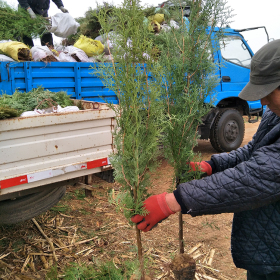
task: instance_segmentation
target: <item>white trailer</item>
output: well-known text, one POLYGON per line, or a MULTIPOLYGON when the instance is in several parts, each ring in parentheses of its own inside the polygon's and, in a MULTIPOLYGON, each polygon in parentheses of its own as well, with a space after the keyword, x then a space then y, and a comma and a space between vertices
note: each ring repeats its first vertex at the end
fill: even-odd
POLYGON ((113 143, 112 132, 115 124, 114 120, 115 112, 105 104, 93 102, 82 102, 89 109, 72 112, 47 114, 38 116, 13 118, 0 121, 0 224, 11 224, 29 219, 47 210, 56 204, 63 196, 67 185, 75 183, 77 179, 110 168, 110 163, 108 157, 112 153, 113 143))

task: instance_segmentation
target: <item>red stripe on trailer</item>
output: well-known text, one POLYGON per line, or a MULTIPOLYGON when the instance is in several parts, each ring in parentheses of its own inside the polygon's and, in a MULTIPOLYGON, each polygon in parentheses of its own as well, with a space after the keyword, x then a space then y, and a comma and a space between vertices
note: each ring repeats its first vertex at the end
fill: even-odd
POLYGON ((87 162, 87 169, 92 169, 94 168, 108 165, 108 159, 106 158, 102 158, 104 159, 100 159, 89 162, 87 162))
POLYGON ((12 178, 0 181, 0 189, 3 189, 15 186, 24 184, 28 183, 28 180, 26 175, 23 175, 23 176, 12 178))
MULTIPOLYGON (((48 171, 38 172, 33 174, 25 175, 0 181, 0 190, 3 189, 29 183, 29 181, 34 181, 36 175, 38 177, 36 181, 40 181, 39 175, 42 177, 41 180, 52 177, 54 176, 48 176, 46 178, 46 172, 48 172, 52 175, 52 170, 46 170, 48 171), (45 175, 45 177, 41 176, 45 175)), ((100 159, 81 164, 80 169, 91 169, 99 167, 108 165, 109 163, 108 158, 103 158, 101 159, 100 159)))

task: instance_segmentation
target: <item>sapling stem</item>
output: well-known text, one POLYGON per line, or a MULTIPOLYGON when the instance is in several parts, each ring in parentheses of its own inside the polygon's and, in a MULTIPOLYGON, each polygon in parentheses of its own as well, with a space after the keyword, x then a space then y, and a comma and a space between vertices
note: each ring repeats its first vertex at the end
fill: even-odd
POLYGON ((139 229, 138 230, 137 225, 135 225, 137 240, 138 257, 140 265, 141 278, 139 279, 144 280, 145 278, 145 273, 144 264, 142 244, 141 237, 141 233, 139 229))
POLYGON ((181 211, 179 214, 179 248, 180 254, 183 254, 184 252, 184 246, 183 231, 183 216, 181 211))

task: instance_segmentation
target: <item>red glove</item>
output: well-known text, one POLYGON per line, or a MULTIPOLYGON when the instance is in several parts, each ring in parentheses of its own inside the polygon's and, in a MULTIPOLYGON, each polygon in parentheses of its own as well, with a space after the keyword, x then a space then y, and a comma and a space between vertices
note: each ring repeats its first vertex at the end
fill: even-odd
POLYGON ((202 161, 200 162, 191 162, 189 163, 193 171, 200 170, 200 171, 206 173, 209 177, 212 173, 212 169, 211 165, 206 162, 207 161, 202 161))
POLYGON ((164 192, 164 193, 158 195, 154 195, 150 197, 144 201, 144 206, 148 211, 149 212, 146 216, 136 215, 131 218, 132 223, 137 223, 137 228, 141 231, 146 232, 152 229, 155 225, 169 216, 175 213, 169 207, 166 202, 166 198, 165 197, 167 193, 168 192, 164 192))

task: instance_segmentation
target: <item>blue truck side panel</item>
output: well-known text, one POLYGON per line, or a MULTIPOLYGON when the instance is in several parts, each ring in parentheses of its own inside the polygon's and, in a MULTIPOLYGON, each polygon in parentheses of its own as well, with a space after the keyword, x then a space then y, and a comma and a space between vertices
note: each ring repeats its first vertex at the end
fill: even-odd
POLYGON ((16 89, 20 91, 29 91, 40 86, 51 91, 55 92, 63 90, 67 92, 73 98, 100 102, 104 102, 104 99, 111 103, 117 104, 118 100, 114 92, 109 90, 105 87, 100 79, 92 74, 94 66, 98 67, 98 64, 90 63, 62 62, 53 62, 49 63, 37 62, 0 62, 0 92, 5 93, 10 95, 14 93, 16 89))
MULTIPOLYGON (((100 79, 93 74, 94 70, 92 67, 98 67, 99 63, 56 62, 47 63, 41 62, 0 62, 0 93, 13 94, 16 89, 20 91, 29 91, 40 86, 51 91, 55 92, 63 90, 67 92, 73 98, 101 102, 107 101, 114 104, 118 103, 116 94, 112 91, 106 88, 100 79)), ((217 74, 221 80, 219 84, 216 88, 216 92, 213 104, 216 107, 223 100, 233 98, 238 98, 238 95, 249 80, 250 69, 236 64, 224 59, 219 49, 214 55, 215 61, 219 61, 223 66, 217 68, 217 74), (223 77, 229 77, 231 81, 223 81, 223 77)), ((263 108, 259 100, 257 101, 247 101, 249 112, 263 108)), ((248 48, 253 57, 253 52, 240 34, 230 29, 226 32, 228 36, 238 36, 248 48)), ((208 98, 204 101, 209 102, 211 98, 208 98)))

